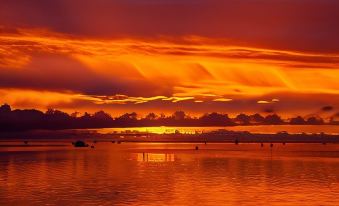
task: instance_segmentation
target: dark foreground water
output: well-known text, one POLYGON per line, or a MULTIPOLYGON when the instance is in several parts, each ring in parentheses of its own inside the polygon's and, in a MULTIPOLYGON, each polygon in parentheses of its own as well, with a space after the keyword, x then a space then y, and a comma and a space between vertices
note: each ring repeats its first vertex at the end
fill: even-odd
POLYGON ((74 148, 70 146, 58 147, 43 146, 37 147, 0 147, 0 205, 219 205, 339 205, 339 145, 303 144, 275 144, 271 150, 268 144, 262 147, 258 144, 215 144, 199 145, 199 150, 194 150, 196 144, 128 144, 96 143, 94 149, 88 148, 74 148))

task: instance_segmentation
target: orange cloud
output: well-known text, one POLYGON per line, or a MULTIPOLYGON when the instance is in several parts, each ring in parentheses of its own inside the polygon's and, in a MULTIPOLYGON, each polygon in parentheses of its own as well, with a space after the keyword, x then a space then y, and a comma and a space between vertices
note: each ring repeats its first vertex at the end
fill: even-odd
POLYGON ((214 99, 213 101, 220 102, 227 102, 232 101, 232 99, 224 98, 216 98, 218 99, 214 99))
MULTIPOLYGON (((150 102, 168 102, 173 103, 188 102, 199 105, 210 102, 223 103, 239 99, 255 98, 254 104, 271 103, 281 104, 277 98, 269 101, 260 99, 264 96, 276 93, 339 95, 339 54, 317 53, 238 46, 220 39, 211 39, 202 37, 190 36, 175 40, 169 38, 147 39, 128 38, 124 39, 99 39, 71 36, 40 30, 18 30, 18 33, 6 33, 0 34, 0 88, 7 89, 43 91, 52 92, 45 98, 50 100, 45 106, 52 102, 65 101, 90 101, 97 105, 118 104, 124 105, 131 104, 144 104, 150 102)), ((14 95, 5 97, 11 101, 20 100, 20 95, 14 95)))

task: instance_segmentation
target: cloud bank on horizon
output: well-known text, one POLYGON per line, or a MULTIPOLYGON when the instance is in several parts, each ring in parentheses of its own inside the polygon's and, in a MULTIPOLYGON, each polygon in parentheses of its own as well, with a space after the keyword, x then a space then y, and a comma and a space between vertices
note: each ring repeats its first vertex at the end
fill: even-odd
POLYGON ((19 108, 25 107, 44 109, 51 107, 71 111, 91 111, 101 109, 118 113, 136 111, 141 113, 152 112, 172 112, 176 110, 183 110, 193 113, 201 113, 214 111, 231 113, 272 111, 287 115, 318 113, 323 106, 330 105, 336 110, 339 105, 339 38, 339 2, 332 0, 317 1, 267 0, 192 1, 146 0, 110 1, 106 0, 92 1, 43 1, 39 0, 25 1, 9 1, 5 0, 0 2, 0 90, 1 100, 19 108))

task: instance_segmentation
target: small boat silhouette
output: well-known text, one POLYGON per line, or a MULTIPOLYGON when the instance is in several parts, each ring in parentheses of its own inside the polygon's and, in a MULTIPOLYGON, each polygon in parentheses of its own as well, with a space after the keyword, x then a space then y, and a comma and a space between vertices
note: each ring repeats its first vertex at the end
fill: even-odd
POLYGON ((83 141, 79 140, 73 143, 74 147, 86 147, 90 146, 83 141))

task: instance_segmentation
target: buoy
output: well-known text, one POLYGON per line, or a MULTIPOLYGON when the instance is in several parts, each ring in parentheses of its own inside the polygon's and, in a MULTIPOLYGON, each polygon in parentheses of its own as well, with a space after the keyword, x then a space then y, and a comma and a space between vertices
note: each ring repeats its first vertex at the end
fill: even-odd
POLYGON ((273 147, 273 143, 271 143, 270 145, 271 149, 273 147))
POLYGON ((239 140, 237 138, 235 141, 236 146, 237 145, 239 144, 239 140))
POLYGON ((265 146, 263 145, 265 144, 261 143, 261 147, 265 146))
POLYGON ((200 148, 197 146, 195 146, 195 150, 198 150, 200 148))
POLYGON ((92 144, 91 148, 93 149, 94 147, 92 144))

